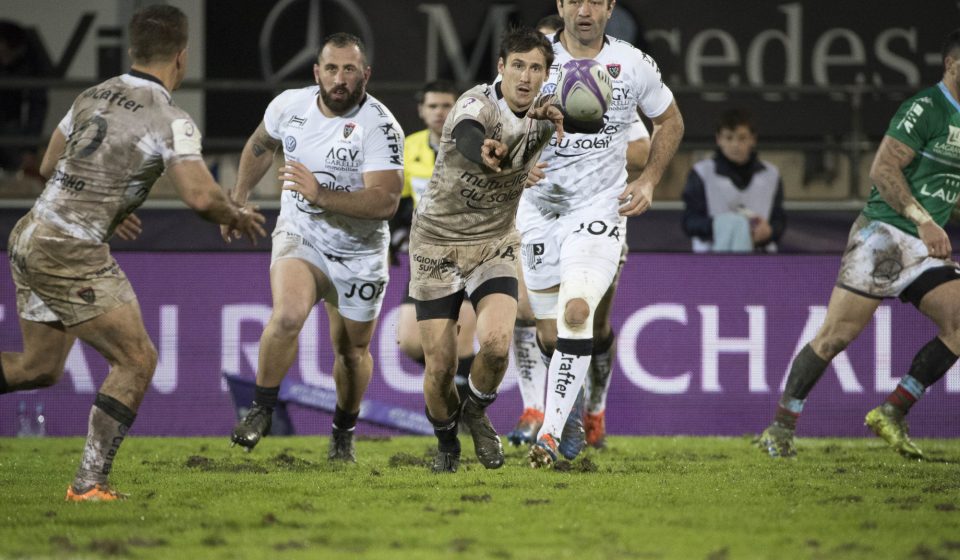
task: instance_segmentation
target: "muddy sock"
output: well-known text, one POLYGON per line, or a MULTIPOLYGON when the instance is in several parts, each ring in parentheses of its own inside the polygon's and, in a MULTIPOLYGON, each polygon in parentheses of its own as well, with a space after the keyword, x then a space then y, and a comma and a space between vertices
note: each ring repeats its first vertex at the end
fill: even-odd
POLYGON ((907 375, 903 377, 894 391, 885 400, 904 414, 908 413, 910 409, 923 395, 926 389, 939 381, 959 358, 936 336, 916 354, 907 375))
POLYGON ((275 387, 265 387, 258 385, 256 385, 253 405, 257 405, 265 408, 271 411, 277 406, 279 391, 279 386, 275 387))
POLYGON ((802 411, 806 398, 823 374, 829 362, 819 357, 808 343, 801 350, 793 361, 784 392, 780 399, 774 421, 785 427, 795 430, 797 421, 802 411))
POLYGON ((459 410, 449 418, 440 420, 433 418, 427 409, 425 412, 428 419, 434 427, 434 432, 438 442, 438 450, 443 452, 460 454, 461 449, 459 440, 457 436, 458 432, 458 424, 459 410))
POLYGON ((73 483, 74 490, 81 493, 87 491, 96 484, 105 483, 111 470, 113 461, 120 445, 136 417, 136 413, 112 397, 98 393, 90 413, 88 424, 88 434, 80 464, 73 483))
POLYGON ((359 410, 355 413, 350 413, 345 411, 336 404, 333 416, 332 426, 334 430, 345 431, 354 431, 359 415, 359 410))

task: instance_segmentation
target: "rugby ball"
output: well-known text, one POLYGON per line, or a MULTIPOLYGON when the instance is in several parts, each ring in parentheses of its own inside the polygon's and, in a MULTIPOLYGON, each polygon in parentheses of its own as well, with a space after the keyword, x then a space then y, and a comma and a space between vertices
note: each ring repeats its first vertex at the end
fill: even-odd
POLYGON ((613 88, 611 76, 601 64, 592 59, 574 59, 567 62, 561 67, 557 82, 558 86, 556 92, 558 96, 560 105, 564 112, 573 119, 585 121, 594 121, 603 117, 611 101, 613 88))

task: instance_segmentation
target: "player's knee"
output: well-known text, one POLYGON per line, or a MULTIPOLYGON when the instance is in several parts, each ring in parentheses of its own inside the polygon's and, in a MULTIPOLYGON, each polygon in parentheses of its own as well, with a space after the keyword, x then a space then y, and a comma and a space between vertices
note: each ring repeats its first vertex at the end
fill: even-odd
POLYGON ((509 363, 509 341, 495 340, 482 344, 476 356, 490 372, 500 373, 505 371, 509 363))
POLYGON ((585 327, 590 316, 590 308, 587 302, 581 298, 575 298, 568 301, 565 306, 563 319, 567 326, 573 330, 580 330, 585 327))
POLYGON ((152 342, 147 339, 141 342, 132 360, 132 366, 139 374, 148 378, 152 377, 158 362, 158 352, 152 342))
POLYGON ((362 347, 351 347, 344 349, 338 351, 336 357, 348 371, 356 371, 362 364, 369 355, 368 347, 364 346, 362 347))
POLYGON ((274 330, 282 336, 291 337, 296 337, 302 328, 303 324, 306 319, 306 315, 295 311, 289 311, 283 310, 275 313, 271 316, 271 322, 274 330))
POLYGON ((418 361, 423 360, 424 355, 422 346, 418 336, 401 335, 398 339, 398 344, 400 351, 413 360, 418 361))

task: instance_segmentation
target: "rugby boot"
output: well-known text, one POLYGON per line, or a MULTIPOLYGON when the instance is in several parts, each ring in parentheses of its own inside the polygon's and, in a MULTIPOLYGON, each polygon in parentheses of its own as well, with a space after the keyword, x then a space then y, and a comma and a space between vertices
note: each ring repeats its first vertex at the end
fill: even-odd
POLYGON ((549 467, 557 461, 558 446, 554 438, 550 434, 546 434, 538 439, 537 443, 532 446, 528 457, 531 468, 540 468, 549 467))
POLYGON ((774 422, 762 432, 756 443, 760 449, 764 451, 772 458, 791 458, 797 455, 794 440, 795 435, 795 430, 774 422))
POLYGON ((436 456, 435 456, 431 470, 435 473, 444 473, 446 472, 453 473, 457 472, 460 462, 460 451, 438 451, 436 456))
POLYGON ((912 442, 908 434, 909 428, 904 415, 900 410, 889 403, 885 403, 867 413, 865 420, 865 425, 903 456, 912 459, 923 459, 923 452, 912 442))
POLYGON ((561 455, 566 459, 571 461, 575 459, 583 449, 586 443, 584 426, 583 421, 585 392, 582 388, 576 398, 573 406, 562 430, 560 442, 558 448, 561 455))
POLYGON ((237 444, 242 445, 249 453, 255 447, 262 437, 264 437, 270 433, 271 422, 272 418, 272 411, 264 407, 254 404, 249 410, 245 417, 235 426, 231 438, 231 447, 237 444))
POLYGON ((484 408, 477 404, 473 397, 468 397, 462 406, 460 416, 460 425, 467 427, 473 440, 477 457, 480 463, 487 469, 495 469, 501 467, 504 462, 504 454, 501 441, 485 412, 484 408))
POLYGON ((584 422, 586 434, 586 444, 596 449, 601 449, 605 448, 605 411, 594 414, 587 412, 584 417, 584 422))
POLYGON ((353 436, 353 430, 341 430, 334 428, 330 440, 328 455, 328 461, 335 461, 356 463, 356 457, 353 436))
POLYGON ((542 426, 544 419, 544 413, 534 408, 526 408, 521 415, 515 428, 505 436, 512 445, 517 446, 534 443, 537 434, 542 426))
POLYGON ((128 495, 116 491, 111 488, 105 483, 98 483, 85 491, 81 491, 75 490, 72 484, 68 486, 65 501, 80 502, 89 501, 87 502, 115 501, 127 499, 128 495))

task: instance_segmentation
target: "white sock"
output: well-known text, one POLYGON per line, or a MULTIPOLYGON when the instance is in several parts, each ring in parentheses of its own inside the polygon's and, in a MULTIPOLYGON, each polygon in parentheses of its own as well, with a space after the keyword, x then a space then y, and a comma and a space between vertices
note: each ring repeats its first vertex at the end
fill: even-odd
POLYGON ((592 339, 573 340, 569 339, 558 339, 557 348, 552 357, 548 373, 545 415, 545 421, 538 435, 538 439, 549 433, 557 442, 579 392, 584 385, 591 358, 592 339))
POLYGON ((513 347, 515 362, 518 372, 518 383, 520 390, 524 409, 532 408, 542 412, 544 408, 546 373, 547 369, 540 357, 540 352, 536 340, 536 326, 515 326, 513 347))

